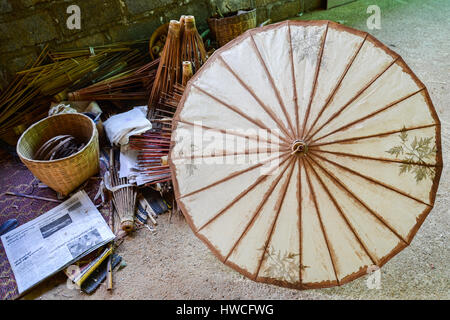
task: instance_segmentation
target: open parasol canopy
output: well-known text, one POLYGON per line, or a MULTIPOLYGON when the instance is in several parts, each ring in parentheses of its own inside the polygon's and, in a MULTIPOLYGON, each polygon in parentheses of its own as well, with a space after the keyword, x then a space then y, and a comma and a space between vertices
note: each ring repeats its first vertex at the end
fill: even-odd
POLYGON ((399 56, 369 34, 327 21, 287 21, 247 32, 218 50, 189 82, 175 116, 170 162, 177 201, 193 231, 202 239, 220 260, 251 279, 300 289, 326 287, 342 284, 365 274, 370 266, 381 266, 409 244, 433 206, 442 167, 439 120, 425 87, 399 56))

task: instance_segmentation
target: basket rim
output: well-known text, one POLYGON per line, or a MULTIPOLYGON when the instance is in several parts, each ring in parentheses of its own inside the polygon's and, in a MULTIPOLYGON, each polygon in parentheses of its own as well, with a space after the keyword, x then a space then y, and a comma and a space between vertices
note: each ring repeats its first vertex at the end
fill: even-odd
POLYGON ((245 16, 253 13, 256 12, 256 8, 245 8, 247 9, 242 9, 234 11, 232 12, 236 12, 236 13, 241 10, 247 11, 246 12, 239 15, 234 15, 225 17, 221 17, 217 15, 214 15, 208 18, 207 20, 214 21, 218 21, 220 20, 224 22, 226 21, 227 22, 238 17, 241 19, 241 16, 245 16))
POLYGON ((75 157, 83 152, 90 146, 96 135, 96 126, 92 119, 85 115, 81 113, 61 113, 63 114, 58 114, 47 117, 35 123, 25 130, 20 137, 17 143, 16 151, 20 158, 30 162, 37 163, 43 163, 47 164, 52 163, 56 163, 70 159, 75 157), (32 129, 39 124, 51 118, 58 117, 65 117, 67 116, 80 116, 85 118, 89 120, 91 124, 92 130, 91 136, 89 140, 83 148, 77 152, 67 157, 62 158, 53 160, 41 160, 31 159, 25 156, 19 151, 19 147, 24 136, 32 129))

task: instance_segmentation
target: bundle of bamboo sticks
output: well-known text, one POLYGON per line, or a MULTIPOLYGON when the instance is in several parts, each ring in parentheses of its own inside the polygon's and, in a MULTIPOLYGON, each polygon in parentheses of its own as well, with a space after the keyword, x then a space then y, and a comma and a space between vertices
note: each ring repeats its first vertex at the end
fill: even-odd
POLYGON ((105 80, 99 82, 87 87, 68 94, 68 100, 88 101, 93 100, 99 101, 106 100, 131 100, 148 101, 149 93, 154 81, 156 73, 156 69, 159 63, 159 59, 157 59, 137 69, 131 70, 105 80))
MULTIPOLYGON (((138 166, 140 178, 145 184, 149 185, 171 181, 170 169, 167 160, 170 147, 170 141, 171 137, 170 134, 164 133, 167 129, 163 129, 147 132, 139 136, 134 136, 130 137, 130 145, 132 149, 138 150, 138 166)), ((161 120, 159 121, 163 122, 165 121, 161 120)))
MULTIPOLYGON (((50 100, 48 97, 43 97, 39 96, 39 90, 33 87, 26 74, 17 74, 7 88, 0 94, 0 137, 7 142, 13 144, 17 138, 17 134, 24 130, 34 122, 45 117, 50 100)), ((46 46, 33 64, 28 64, 27 68, 36 68, 41 66, 46 60, 48 51, 48 46, 46 46)))
POLYGON ((119 153, 115 148, 111 148, 110 153, 110 160, 109 171, 111 188, 118 189, 112 192, 112 201, 119 218, 121 228, 126 232, 131 232, 134 227, 134 218, 136 207, 136 202, 137 196, 136 187, 129 184, 128 178, 120 178, 118 174, 119 170, 119 163, 118 159, 119 153))
POLYGON ((83 57, 88 57, 93 55, 97 55, 106 52, 124 52, 129 51, 133 49, 137 49, 142 52, 144 52, 148 45, 148 40, 142 39, 143 40, 128 41, 96 46, 92 46, 83 48, 67 49, 63 49, 55 50, 49 53, 49 57, 54 61, 63 60, 72 58, 83 57))
POLYGON ((121 43, 93 48, 77 49, 54 52, 50 52, 46 46, 35 62, 27 66, 25 70, 18 72, 12 82, 0 95, 0 138, 12 144, 28 126, 46 116, 51 102, 65 100, 68 93, 121 74, 137 70, 150 61, 146 43, 141 40, 133 42, 121 43))

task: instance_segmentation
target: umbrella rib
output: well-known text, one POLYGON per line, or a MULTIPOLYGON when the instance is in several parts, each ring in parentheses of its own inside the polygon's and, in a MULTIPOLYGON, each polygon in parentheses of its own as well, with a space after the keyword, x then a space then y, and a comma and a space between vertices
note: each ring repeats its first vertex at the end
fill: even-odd
MULTIPOLYGON (((241 155, 246 155, 264 153, 260 151, 262 150, 251 150, 245 149, 247 150, 228 153, 222 153, 207 155, 196 155, 181 157, 172 157, 173 162, 174 161, 178 160, 197 159, 223 157, 241 155)), ((278 150, 284 152, 291 152, 291 149, 287 147, 288 148, 284 148, 278 150)))
POLYGON ((326 27, 322 41, 317 62, 312 88, 307 107, 303 121, 303 123, 301 129, 301 135, 299 136, 303 137, 304 136, 305 128, 306 125, 309 117, 311 107, 314 97, 317 85, 317 82, 320 71, 320 67, 323 55, 323 53, 328 32, 329 24, 329 22, 327 22, 326 27))
POLYGON ((328 159, 324 157, 314 153, 314 151, 310 151, 316 156, 342 169, 367 180, 373 183, 395 192, 399 194, 416 201, 427 206, 431 207, 431 205, 406 193, 388 185, 357 172, 347 167, 328 159))
POLYGON ((305 133, 305 137, 308 137, 309 134, 314 127, 321 116, 330 103, 340 87, 350 68, 353 64, 356 58, 360 52, 362 47, 367 39, 368 33, 365 33, 365 35, 359 46, 357 50, 354 54, 351 59, 347 64, 347 65, 336 85, 327 98, 324 104, 321 108, 318 114, 312 124, 308 128, 306 132, 305 133))
POLYGON ((370 213, 385 226, 400 240, 407 245, 408 243, 386 220, 374 211, 366 204, 360 199, 351 191, 336 177, 311 157, 310 156, 311 161, 312 161, 320 168, 325 172, 327 176, 340 186, 342 188, 353 198, 365 208, 370 213))
POLYGON ((258 277, 263 260, 264 260, 266 251, 269 244, 272 238, 275 227, 278 220, 279 215, 287 192, 288 187, 292 177, 293 171, 295 167, 295 158, 292 158, 291 161, 288 166, 291 167, 286 180, 282 187, 281 193, 278 200, 277 204, 276 213, 271 225, 268 237, 267 238, 264 245, 264 249, 261 256, 260 261, 259 259, 257 270, 255 274, 254 279, 258 277))
POLYGON ((295 108, 296 130, 296 134, 297 138, 300 138, 300 134, 299 129, 300 129, 299 118, 299 108, 297 92, 297 86, 295 74, 295 68, 293 55, 292 40, 290 22, 290 20, 287 20, 288 31, 288 35, 290 47, 289 56, 290 54, 291 68, 291 73, 293 81, 293 95, 295 103, 295 108))
POLYGON ((272 134, 273 134, 282 140, 289 143, 290 141, 284 137, 280 136, 276 131, 272 132, 272 130, 261 122, 258 121, 247 115, 236 107, 230 105, 216 97, 215 97, 211 94, 203 89, 194 84, 192 84, 192 86, 211 98, 224 106, 230 110, 236 113, 250 122, 261 128, 266 130, 272 134))
MULTIPOLYGON (((229 209, 231 207, 242 198, 245 196, 259 184, 263 182, 265 180, 270 176, 270 172, 269 174, 260 176, 254 183, 245 190, 242 192, 231 201, 230 202, 226 207, 222 209, 205 223, 200 227, 198 228, 196 232, 199 232, 229 209)), ((279 165, 280 166, 286 161, 290 158, 286 156, 285 155, 285 159, 282 160, 279 165)), ((275 168, 270 171, 277 169, 275 168)))
POLYGON ((332 151, 317 149, 313 148, 314 152, 319 152, 332 154, 357 158, 369 160, 379 161, 383 162, 402 163, 416 165, 428 167, 440 167, 439 165, 435 164, 422 163, 414 162, 410 162, 405 160, 401 160, 382 158, 378 158, 367 156, 353 154, 340 152, 332 151))
POLYGON ((299 277, 300 285, 302 285, 302 277, 303 255, 302 248, 303 250, 302 239, 302 203, 301 186, 302 188, 301 181, 301 169, 302 167, 301 162, 301 158, 299 157, 297 158, 298 168, 298 172, 297 177, 298 181, 297 190, 298 214, 298 221, 299 243, 299 277))
POLYGON ((338 204, 336 199, 332 194, 331 192, 322 179, 316 171, 313 166, 309 161, 307 158, 306 160, 320 183, 328 195, 331 200, 332 200, 333 204, 340 214, 341 216, 344 220, 346 224, 352 232, 359 243, 364 250, 366 254, 371 260, 374 265, 378 265, 378 263, 377 259, 373 256, 372 255, 368 249, 368 248, 361 239, 352 225, 344 213, 342 209, 338 204))
POLYGON ((243 87, 248 91, 257 102, 264 110, 277 124, 282 131, 287 135, 286 136, 290 137, 290 134, 287 128, 271 109, 264 104, 261 100, 253 91, 235 72, 221 56, 218 56, 217 60, 218 59, 235 78, 240 84, 243 87))
POLYGON ((288 146, 287 144, 283 143, 281 143, 277 144, 270 140, 260 136, 253 136, 242 134, 238 132, 234 131, 230 131, 230 129, 219 129, 206 126, 199 124, 193 123, 189 121, 178 118, 179 119, 173 119, 173 122, 180 122, 188 125, 200 127, 203 129, 208 130, 219 132, 223 134, 227 134, 230 135, 243 137, 248 139, 267 142, 270 144, 281 145, 288 146))
POLYGON ((420 89, 401 98, 396 100, 397 101, 392 102, 384 107, 365 116, 340 127, 320 137, 313 140, 312 142, 314 142, 318 141, 335 133, 346 129, 358 123, 366 120, 393 107, 419 93, 425 90, 424 86, 423 88, 420 89))
MULTIPOLYGON (((231 249, 225 258, 224 262, 226 262, 232 253, 240 242, 244 236, 254 223, 257 217, 260 213, 266 202, 281 179, 289 165, 289 164, 284 167, 284 168, 277 177, 272 183, 268 190, 264 195, 262 200, 261 201, 258 205, 251 219, 240 236, 233 245, 231 249)), ((295 159, 292 156, 291 159, 295 159)))
POLYGON ((337 270, 334 259, 333 255, 331 252, 329 241, 323 224, 319 208, 317 202, 317 197, 313 187, 308 173, 307 166, 304 166, 305 170, 306 179, 311 192, 314 204, 319 221, 322 233, 324 237, 329 255, 332 265, 336 280, 339 286, 339 280, 337 274, 337 270))
POLYGON ((289 127, 291 131, 292 135, 288 135, 292 138, 292 140, 295 135, 295 131, 290 118, 287 112, 286 107, 281 97, 281 95, 278 89, 275 84, 275 82, 272 76, 269 72, 267 65, 262 57, 261 53, 253 37, 252 33, 250 33, 250 37, 252 44, 252 46, 256 53, 265 71, 267 78, 268 78, 272 88, 282 109, 284 115, 287 120, 289 127))
POLYGON ((338 111, 333 114, 318 128, 308 137, 307 136, 307 141, 311 141, 311 140, 319 131, 333 120, 339 115, 353 102, 368 88, 380 77, 393 65, 394 65, 399 58, 398 55, 384 70, 379 73, 373 78, 358 92, 346 103, 338 111))
POLYGON ((424 125, 396 130, 380 133, 364 136, 348 138, 337 140, 332 141, 323 143, 311 144, 308 147, 312 149, 315 147, 333 144, 338 143, 354 141, 365 139, 393 134, 402 132, 403 131, 407 131, 420 129, 427 128, 439 125, 434 123, 432 124, 424 125))
POLYGON ((267 159, 266 160, 247 168, 233 173, 217 181, 206 186, 196 190, 188 193, 184 195, 179 195, 181 196, 176 199, 179 199, 187 197, 217 185, 242 174, 255 169, 273 160, 278 157, 281 157, 290 153, 288 152, 290 151, 282 153, 276 157, 272 157, 267 159))

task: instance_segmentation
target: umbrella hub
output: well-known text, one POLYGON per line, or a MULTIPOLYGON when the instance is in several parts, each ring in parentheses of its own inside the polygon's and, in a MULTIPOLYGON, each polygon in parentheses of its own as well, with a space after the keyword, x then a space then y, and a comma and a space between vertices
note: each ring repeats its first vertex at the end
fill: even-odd
POLYGON ((292 143, 291 147, 292 153, 291 151, 292 156, 293 154, 300 155, 304 155, 306 154, 308 150, 308 146, 307 145, 304 141, 300 140, 296 140, 292 143))

